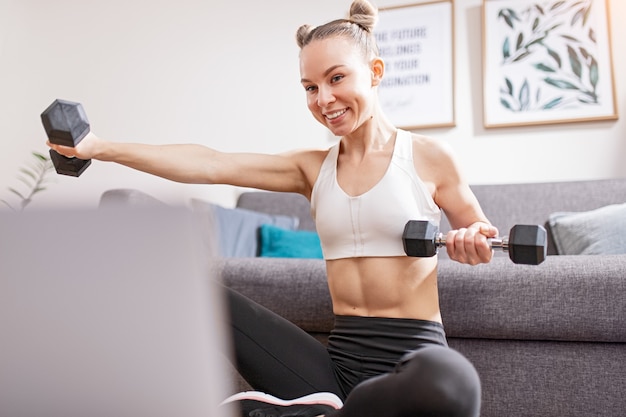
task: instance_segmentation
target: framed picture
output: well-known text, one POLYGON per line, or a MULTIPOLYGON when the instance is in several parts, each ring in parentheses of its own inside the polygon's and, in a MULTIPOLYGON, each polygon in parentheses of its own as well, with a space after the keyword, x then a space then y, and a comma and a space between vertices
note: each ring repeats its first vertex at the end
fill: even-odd
POLYGON ((483 0, 483 76, 484 124, 485 128, 618 119, 614 85, 608 7, 608 0, 483 0))
POLYGON ((383 110, 395 125, 408 130, 418 128, 455 126, 454 96, 453 2, 449 0, 424 3, 384 8, 379 9, 379 19, 375 33, 381 56, 385 62, 385 74, 379 89, 379 96, 383 110))

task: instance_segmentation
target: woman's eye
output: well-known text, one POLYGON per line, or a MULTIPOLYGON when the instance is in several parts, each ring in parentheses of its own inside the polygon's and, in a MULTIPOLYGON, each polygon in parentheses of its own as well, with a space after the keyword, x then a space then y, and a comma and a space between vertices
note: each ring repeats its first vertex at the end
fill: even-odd
POLYGON ((308 92, 312 92, 316 90, 316 87, 314 86, 305 86, 305 91, 308 92))
POLYGON ((345 77, 342 75, 335 75, 331 78, 331 82, 337 82, 341 80, 341 79, 345 77))

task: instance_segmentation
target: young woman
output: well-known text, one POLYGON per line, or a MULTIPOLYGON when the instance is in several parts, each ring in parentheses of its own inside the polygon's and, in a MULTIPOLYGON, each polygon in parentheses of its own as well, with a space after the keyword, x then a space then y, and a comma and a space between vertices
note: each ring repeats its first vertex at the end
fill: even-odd
POLYGON ((461 355, 447 346, 438 299, 436 259, 407 257, 402 246, 403 225, 412 218, 439 222, 442 209, 455 230, 446 235, 447 252, 452 259, 469 264, 487 263, 493 255, 486 238, 497 236, 497 230, 490 224, 460 172, 450 151, 439 141, 395 128, 383 113, 376 93, 386 71, 372 32, 378 12, 367 0, 354 0, 348 17, 315 28, 304 24, 297 32, 301 79, 311 114, 341 140, 329 149, 296 151, 277 155, 224 153, 198 145, 171 145, 163 146, 108 142, 91 133, 75 149, 48 144, 63 155, 113 162, 176 181, 189 183, 226 184, 302 194, 309 199, 322 244, 336 324, 327 347, 283 319, 232 291, 227 289, 237 368, 253 387, 270 395, 254 392, 242 393, 228 399, 227 404, 237 404, 245 416, 339 416, 343 417, 478 416, 480 407, 480 382, 474 367, 461 355))

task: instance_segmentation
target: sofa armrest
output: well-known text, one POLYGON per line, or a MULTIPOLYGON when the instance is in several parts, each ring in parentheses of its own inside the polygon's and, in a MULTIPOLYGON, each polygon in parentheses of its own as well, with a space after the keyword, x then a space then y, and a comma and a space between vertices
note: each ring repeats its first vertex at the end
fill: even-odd
POLYGON ((444 323, 448 337, 473 338, 612 342, 626 342, 626 264, 626 255, 590 255, 586 256, 550 256, 539 266, 516 265, 503 258, 494 258, 491 263, 472 267, 448 260, 440 260, 439 265, 440 300, 444 323))

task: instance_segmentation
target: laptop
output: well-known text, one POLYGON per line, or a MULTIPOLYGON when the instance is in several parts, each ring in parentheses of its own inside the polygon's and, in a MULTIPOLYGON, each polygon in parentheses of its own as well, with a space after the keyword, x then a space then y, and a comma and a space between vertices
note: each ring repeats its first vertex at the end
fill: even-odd
POLYGON ((0 212, 0 417, 216 417, 218 404, 232 392, 224 352, 228 352, 222 300, 210 271, 210 258, 191 213, 182 208, 143 208, 139 209, 114 209, 26 210, 20 213, 0 212))

